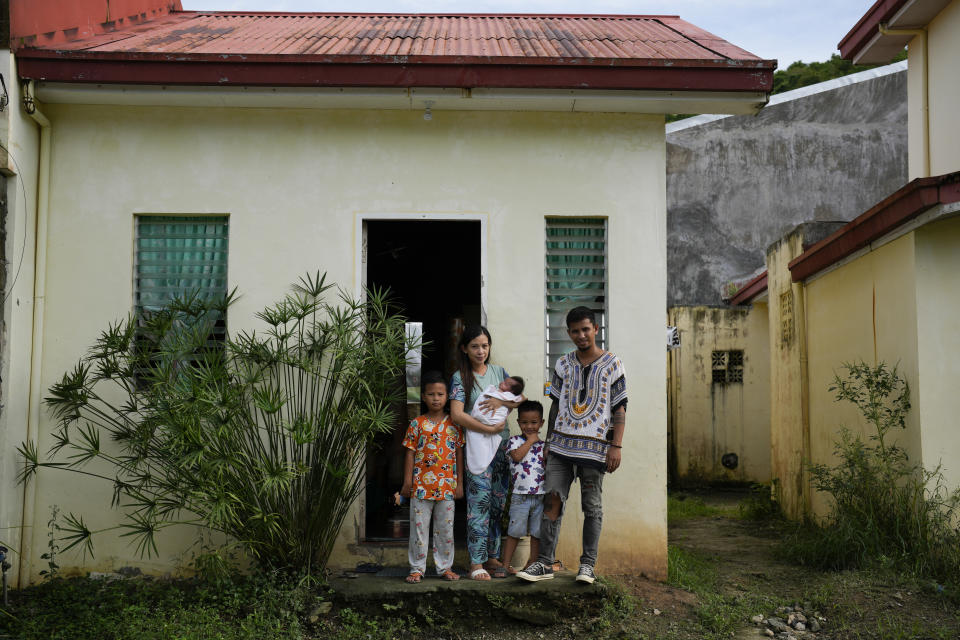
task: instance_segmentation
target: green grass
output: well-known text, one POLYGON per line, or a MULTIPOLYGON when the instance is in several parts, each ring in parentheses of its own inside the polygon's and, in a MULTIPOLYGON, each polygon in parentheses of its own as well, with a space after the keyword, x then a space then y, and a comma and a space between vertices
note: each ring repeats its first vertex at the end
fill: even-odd
POLYGON ((309 590, 278 576, 250 576, 226 581, 206 582, 192 580, 166 581, 144 579, 100 581, 85 578, 55 579, 11 594, 11 606, 7 609, 0 608, 0 637, 30 639, 99 640, 158 640, 172 638, 187 640, 214 638, 220 640, 289 640, 302 638, 304 627, 301 620, 318 599, 309 590))
POLYGON ((728 638, 748 624, 749 618, 757 612, 771 610, 775 603, 770 596, 754 591, 727 595, 722 587, 716 562, 706 556, 676 547, 670 546, 668 550, 668 584, 692 592, 698 596, 697 615, 699 623, 703 628, 704 638, 728 638))
POLYGON ((693 518, 730 515, 730 510, 707 505, 701 498, 697 497, 689 496, 685 494, 668 495, 668 520, 676 520, 693 518))

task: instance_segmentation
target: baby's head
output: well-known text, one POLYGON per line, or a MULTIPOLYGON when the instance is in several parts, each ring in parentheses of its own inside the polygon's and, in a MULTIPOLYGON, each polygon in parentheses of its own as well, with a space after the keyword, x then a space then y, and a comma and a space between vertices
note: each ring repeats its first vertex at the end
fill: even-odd
POLYGON ((525 385, 524 380, 518 376, 512 376, 506 378, 500 383, 499 388, 500 391, 513 393, 515 395, 519 395, 523 392, 525 385))

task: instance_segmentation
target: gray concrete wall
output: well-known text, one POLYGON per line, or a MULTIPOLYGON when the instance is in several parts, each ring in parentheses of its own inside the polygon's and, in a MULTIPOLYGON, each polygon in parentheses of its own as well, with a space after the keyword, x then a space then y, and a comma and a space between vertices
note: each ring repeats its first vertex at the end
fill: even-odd
POLYGON ((763 270, 766 247, 802 222, 851 220, 907 182, 907 136, 906 69, 767 106, 756 116, 732 116, 667 133, 668 271, 668 306, 720 304, 724 284, 763 270))

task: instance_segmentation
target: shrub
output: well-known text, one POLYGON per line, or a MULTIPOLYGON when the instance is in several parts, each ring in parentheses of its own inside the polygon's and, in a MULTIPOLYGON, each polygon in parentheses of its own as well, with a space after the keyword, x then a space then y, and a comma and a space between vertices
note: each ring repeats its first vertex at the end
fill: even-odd
MULTIPOLYGON (((219 341, 210 339, 235 296, 209 301, 196 294, 177 299, 160 311, 109 326, 86 356, 52 388, 46 402, 59 421, 48 459, 42 461, 33 442, 19 448, 26 461, 22 482, 42 468, 66 470, 98 477, 113 485, 112 506, 125 508, 120 535, 130 536, 141 555, 156 554, 155 533, 176 524, 196 525, 201 531, 221 532, 264 565, 308 570, 324 567, 347 511, 362 489, 361 467, 375 434, 392 428, 396 417, 392 409, 405 363, 406 344, 403 318, 390 312, 383 292, 368 291, 366 301, 354 300, 342 291, 333 303, 325 297, 331 286, 320 275, 303 277, 292 293, 256 315, 268 326, 264 332, 242 332, 219 341)), ((79 545, 92 554, 92 532, 81 515, 70 513, 60 527, 67 549, 79 545)))
POLYGON ((960 579, 960 532, 955 525, 960 503, 960 491, 949 492, 944 485, 939 465, 931 471, 910 461, 904 449, 892 443, 891 433, 906 429, 906 416, 910 408, 909 387, 894 367, 890 369, 882 363, 875 367, 861 363, 844 365, 846 377, 836 376, 830 390, 836 392, 836 400, 852 402, 863 415, 872 432, 866 442, 843 426, 834 450, 841 463, 832 467, 821 464, 808 465, 815 490, 827 493, 832 499, 831 509, 823 527, 812 525, 801 530, 789 543, 789 550, 802 561, 821 567, 838 569, 880 562, 909 568, 923 575, 955 580, 960 579))

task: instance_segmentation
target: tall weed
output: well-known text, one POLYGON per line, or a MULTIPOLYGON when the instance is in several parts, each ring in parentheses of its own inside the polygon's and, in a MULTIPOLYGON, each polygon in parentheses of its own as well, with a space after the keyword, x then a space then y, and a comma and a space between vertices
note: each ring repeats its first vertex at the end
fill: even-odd
POLYGON ((931 470, 909 460, 906 450, 893 442, 893 434, 906 428, 906 416, 910 409, 909 387, 895 367, 889 368, 883 363, 874 367, 861 362, 842 366, 846 371, 844 378, 837 375, 830 390, 836 393, 836 400, 854 403, 872 430, 867 440, 842 426, 835 447, 839 465, 810 464, 809 468, 813 488, 832 497, 831 510, 822 527, 810 522, 787 541, 788 553, 804 563, 825 568, 837 569, 879 564, 909 569, 919 574, 955 582, 960 579, 960 531, 957 527, 960 503, 960 491, 950 491, 944 484, 939 465, 931 470))

